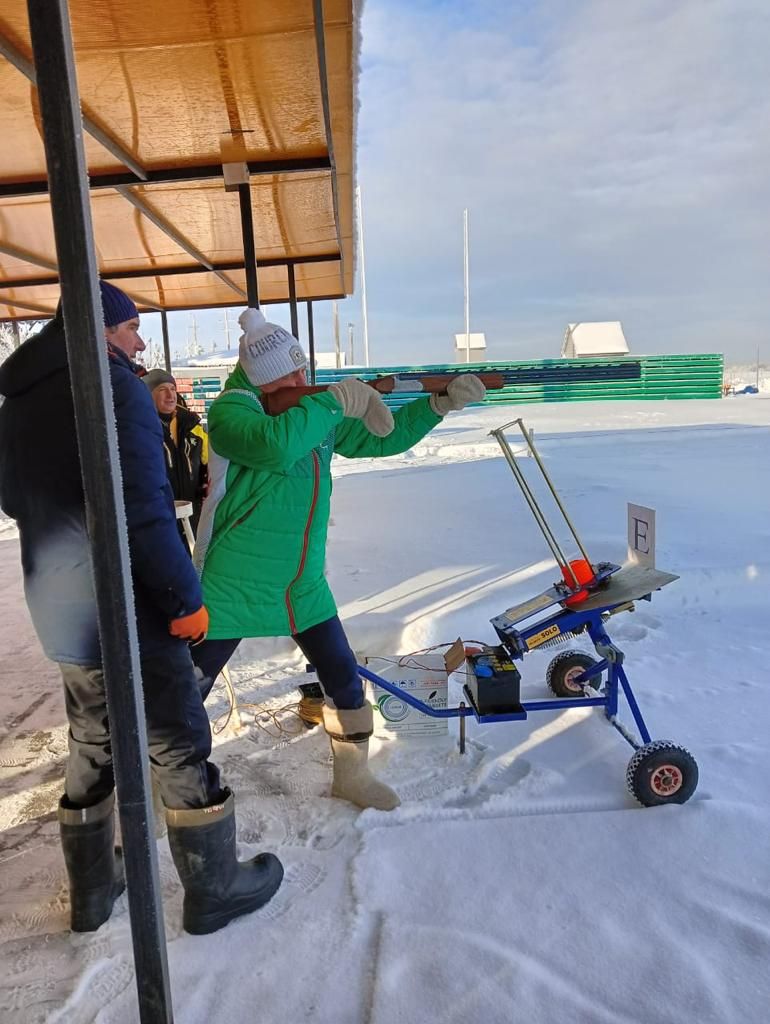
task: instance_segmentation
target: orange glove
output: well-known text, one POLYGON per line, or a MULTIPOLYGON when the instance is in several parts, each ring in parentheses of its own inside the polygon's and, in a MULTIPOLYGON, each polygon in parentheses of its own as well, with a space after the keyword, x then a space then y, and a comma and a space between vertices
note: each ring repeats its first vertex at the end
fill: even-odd
POLYGON ((201 606, 198 610, 193 613, 171 620, 168 631, 174 636, 187 641, 192 645, 196 645, 204 640, 209 626, 209 615, 205 606, 201 606))

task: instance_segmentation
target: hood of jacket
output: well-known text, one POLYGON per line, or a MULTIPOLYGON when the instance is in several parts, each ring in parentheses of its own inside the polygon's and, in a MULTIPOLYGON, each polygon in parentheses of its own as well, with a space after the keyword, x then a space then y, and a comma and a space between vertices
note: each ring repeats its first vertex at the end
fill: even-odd
POLYGON ((63 323, 57 316, 39 332, 21 344, 5 361, 0 368, 0 395, 10 398, 22 395, 47 377, 59 372, 67 367, 67 355, 63 323))

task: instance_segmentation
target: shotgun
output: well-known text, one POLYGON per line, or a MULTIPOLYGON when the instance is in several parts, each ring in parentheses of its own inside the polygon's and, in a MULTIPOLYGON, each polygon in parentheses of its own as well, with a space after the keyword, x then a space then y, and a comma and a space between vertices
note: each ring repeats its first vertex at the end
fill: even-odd
MULTIPOLYGON (((402 377, 397 375, 381 376, 364 382, 382 394, 410 393, 445 394, 449 383, 463 374, 443 373, 432 375, 416 375, 412 377, 402 377)), ((277 415, 297 405, 302 397, 322 393, 328 390, 329 385, 309 385, 283 388, 268 394, 262 393, 260 398, 265 411, 270 415, 277 415)), ((488 390, 501 389, 505 383, 503 374, 492 372, 475 374, 488 390)))

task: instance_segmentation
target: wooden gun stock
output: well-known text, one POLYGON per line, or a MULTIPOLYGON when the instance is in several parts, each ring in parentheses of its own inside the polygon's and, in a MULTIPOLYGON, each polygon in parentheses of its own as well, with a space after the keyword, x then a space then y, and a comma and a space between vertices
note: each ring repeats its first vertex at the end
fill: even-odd
MULTIPOLYGON (((436 375, 423 375, 407 378, 391 375, 364 381, 382 394, 390 394, 394 392, 434 394, 445 394, 449 383, 464 374, 440 374, 436 375)), ((323 393, 328 390, 329 385, 302 386, 283 388, 271 393, 260 395, 263 407, 269 415, 278 415, 298 405, 302 397, 323 393)), ((493 372, 475 374, 488 390, 502 389, 505 383, 503 374, 493 372)))

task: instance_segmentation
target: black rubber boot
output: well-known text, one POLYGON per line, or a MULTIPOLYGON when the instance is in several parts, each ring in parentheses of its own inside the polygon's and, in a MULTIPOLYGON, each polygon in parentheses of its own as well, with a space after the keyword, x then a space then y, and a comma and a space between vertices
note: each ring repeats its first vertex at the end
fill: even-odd
POLYGON ((168 837, 173 859, 185 891, 183 910, 183 925, 186 932, 193 934, 207 934, 218 930, 237 917, 252 912, 267 903, 279 888, 283 877, 283 866, 274 854, 260 854, 248 862, 239 862, 236 858, 234 800, 229 790, 224 790, 225 802, 207 808, 178 810, 167 809, 168 837))
POLYGON ((121 850, 114 848, 114 793, 96 805, 82 809, 70 809, 65 798, 60 801, 58 812, 61 842, 69 880, 71 912, 71 928, 73 932, 88 932, 97 930, 110 916, 115 900, 126 889, 121 850))

